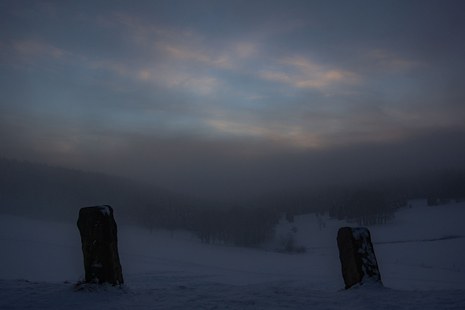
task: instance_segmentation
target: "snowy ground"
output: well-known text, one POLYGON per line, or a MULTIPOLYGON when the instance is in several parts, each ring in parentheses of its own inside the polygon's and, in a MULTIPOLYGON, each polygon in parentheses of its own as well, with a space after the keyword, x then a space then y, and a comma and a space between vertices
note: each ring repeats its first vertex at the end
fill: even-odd
MULTIPOLYGON (((437 207, 427 207, 424 200, 412 201, 413 208, 401 209, 392 222, 382 226, 369 227, 385 288, 361 287, 344 291, 336 242, 337 231, 340 227, 354 225, 324 217, 320 219, 314 214, 297 216, 294 223, 282 221, 277 229, 277 240, 297 227, 296 242, 308 249, 305 254, 284 254, 273 251, 277 244, 272 242, 262 249, 248 249, 219 245, 204 245, 188 233, 175 232, 174 237, 167 231, 154 231, 151 235, 148 230, 119 226, 119 249, 125 284, 122 288, 99 288, 95 291, 74 292, 74 284, 84 276, 79 234, 76 225, 40 221, 0 214, 0 309, 283 309, 403 309, 465 309, 465 284, 463 263, 465 259, 465 226, 465 203, 455 203, 437 207)), ((114 214, 118 222, 117 206, 114 214)))

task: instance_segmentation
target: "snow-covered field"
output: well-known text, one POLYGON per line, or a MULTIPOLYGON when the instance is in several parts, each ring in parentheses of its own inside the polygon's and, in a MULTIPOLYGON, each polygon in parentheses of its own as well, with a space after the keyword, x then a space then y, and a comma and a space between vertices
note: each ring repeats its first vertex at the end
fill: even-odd
MULTIPOLYGON (((276 242, 271 242, 261 249, 249 249, 218 245, 205 245, 189 233, 175 232, 173 238, 168 231, 150 231, 139 228, 119 226, 119 250, 125 283, 124 287, 100 287, 93 291, 74 292, 74 285, 84 274, 78 228, 72 224, 41 221, 0 214, 0 309, 283 309, 465 309, 465 224, 465 203, 456 203, 435 207, 428 207, 424 200, 412 201, 412 207, 398 211, 394 220, 387 225, 369 227, 385 288, 361 286, 345 291, 341 274, 336 239, 339 227, 356 225, 310 214, 296 217, 294 224, 282 220, 277 229, 276 242), (297 245, 305 246, 308 250, 303 254, 286 254, 274 252, 281 237, 290 233, 295 235, 297 245), (298 232, 291 232, 295 226, 298 232)), ((114 205, 116 221, 118 222, 118 208, 114 205)))

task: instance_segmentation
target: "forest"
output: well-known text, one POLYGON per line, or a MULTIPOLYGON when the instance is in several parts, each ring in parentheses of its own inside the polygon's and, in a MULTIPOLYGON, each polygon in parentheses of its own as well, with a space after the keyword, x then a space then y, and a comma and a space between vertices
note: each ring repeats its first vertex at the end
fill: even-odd
POLYGON ((330 217, 355 222, 359 225, 376 225, 383 224, 395 217, 395 211, 408 205, 408 200, 416 198, 428 198, 428 204, 434 205, 454 200, 459 201, 465 198, 465 171, 455 170, 432 171, 400 178, 376 180, 318 188, 302 188, 270 193, 241 201, 215 201, 178 193, 151 186, 128 178, 22 161, 0 158, 0 213, 60 221, 76 221, 80 207, 104 204, 114 206, 117 223, 142 226, 148 229, 167 229, 173 233, 177 230, 189 230, 204 243, 219 243, 238 246, 256 247, 274 236, 274 229, 280 218, 284 216, 291 223, 295 215, 311 213, 329 214, 330 217))

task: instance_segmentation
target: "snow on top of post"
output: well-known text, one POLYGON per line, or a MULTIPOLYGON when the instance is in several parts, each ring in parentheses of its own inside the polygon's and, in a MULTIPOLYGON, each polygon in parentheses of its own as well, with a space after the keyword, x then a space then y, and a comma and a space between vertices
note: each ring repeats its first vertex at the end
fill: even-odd
POLYGON ((105 205, 100 205, 102 206, 98 206, 98 207, 100 210, 104 215, 110 215, 110 211, 109 207, 105 205))
POLYGON ((357 228, 352 228, 353 235, 356 240, 360 240, 360 236, 361 238, 362 236, 366 239, 368 239, 369 233, 368 229, 364 227, 355 227, 357 228))

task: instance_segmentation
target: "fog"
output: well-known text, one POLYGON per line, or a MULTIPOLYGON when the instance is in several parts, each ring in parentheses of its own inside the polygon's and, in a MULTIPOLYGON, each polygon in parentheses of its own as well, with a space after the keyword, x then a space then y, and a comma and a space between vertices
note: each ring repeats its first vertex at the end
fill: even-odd
POLYGON ((292 212, 297 214, 320 211, 329 212, 348 204, 351 196, 359 190, 371 190, 390 201, 404 201, 391 207, 395 209, 405 205, 406 199, 434 197, 444 199, 460 199, 465 197, 463 190, 465 166, 463 160, 465 153, 463 133, 455 131, 443 131, 415 137, 400 142, 361 144, 316 151, 279 149, 274 145, 244 141, 213 142, 178 139, 153 141, 131 140, 131 152, 103 153, 81 158, 81 162, 74 162, 68 158, 45 159, 36 153, 1 159, 2 202, 0 212, 38 218, 73 221, 80 207, 93 205, 108 204, 120 209, 124 222, 139 225, 153 225, 167 228, 176 225, 180 228, 193 229, 189 225, 189 214, 199 216, 205 209, 222 207, 226 209, 237 206, 253 209, 262 207, 281 212, 292 212), (167 218, 174 218, 177 224, 172 224, 167 218))
POLYGON ((231 203, 274 192, 322 188, 444 170, 464 169, 465 144, 463 72, 465 47, 463 38, 463 2, 453 1, 446 4, 439 1, 408 2, 336 1, 331 3, 292 1, 288 2, 238 1, 223 3, 199 1, 140 2, 136 5, 127 1, 98 5, 84 0, 78 5, 66 2, 3 1, 0 5, 0 66, 0 157, 119 176, 179 194, 231 203))
POLYGON ((347 146, 317 150, 293 149, 280 149, 273 145, 251 141, 246 142, 240 141, 183 143, 186 141, 176 141, 172 144, 166 143, 155 144, 152 149, 140 153, 149 155, 138 157, 137 165, 130 162, 123 165, 121 173, 174 190, 186 193, 220 199, 224 197, 228 199, 253 196, 277 190, 300 188, 325 187, 329 185, 340 185, 376 179, 409 176, 416 173, 449 169, 463 169, 465 165, 463 161, 465 153, 464 133, 460 131, 443 131, 407 138, 401 141, 377 143, 363 143, 347 146), (157 154, 154 162, 151 154, 157 154), (188 157, 179 156, 188 153, 188 157), (170 154, 174 149, 176 154, 170 154))
POLYGON ((447 130, 407 138, 401 141, 378 143, 362 143, 354 145, 316 150, 280 147, 274 144, 250 140, 209 141, 192 138, 160 139, 137 137, 128 140, 129 144, 122 150, 100 148, 98 153, 91 150, 79 150, 75 157, 65 156, 61 157, 40 153, 8 153, 8 158, 24 160, 51 165, 104 173, 110 175, 127 177, 145 184, 201 198, 221 200, 229 200, 249 198, 270 192, 301 188, 309 189, 350 184, 370 180, 379 180, 396 177, 408 177, 421 172, 432 172, 447 169, 464 169, 465 148, 464 132, 447 130))
POLYGON ((365 0, 299 1, 219 1, 215 0, 117 1, 2 0, 0 6, 0 245, 6 254, 0 256, 0 308, 73 308, 172 308, 260 308, 269 309, 318 307, 323 309, 403 307, 430 309, 465 305, 463 289, 465 178, 465 39, 465 1, 372 1, 365 0), (111 205, 118 225, 118 239, 125 282, 133 286, 86 294, 75 293, 69 286, 80 278, 82 258, 76 222, 81 207, 111 205), (368 226, 372 233, 386 289, 339 291, 343 287, 335 239, 339 227, 368 226), (32 283, 37 280, 61 283, 32 283))

